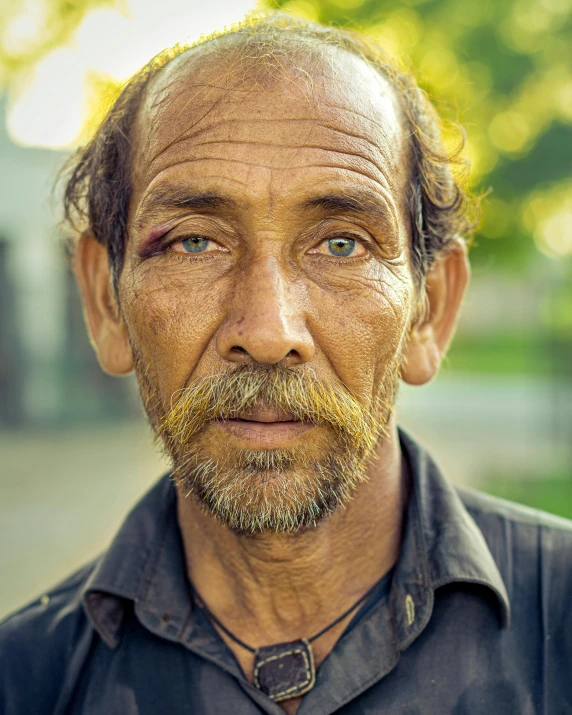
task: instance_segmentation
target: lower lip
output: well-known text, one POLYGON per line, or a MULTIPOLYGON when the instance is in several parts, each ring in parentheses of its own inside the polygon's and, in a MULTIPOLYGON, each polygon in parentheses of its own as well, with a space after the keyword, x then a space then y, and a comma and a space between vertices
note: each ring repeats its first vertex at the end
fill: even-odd
POLYGON ((234 419, 217 422, 219 427, 229 434, 252 447, 271 449, 279 448, 288 445, 286 444, 313 428, 313 424, 297 421, 271 422, 260 422, 234 419))

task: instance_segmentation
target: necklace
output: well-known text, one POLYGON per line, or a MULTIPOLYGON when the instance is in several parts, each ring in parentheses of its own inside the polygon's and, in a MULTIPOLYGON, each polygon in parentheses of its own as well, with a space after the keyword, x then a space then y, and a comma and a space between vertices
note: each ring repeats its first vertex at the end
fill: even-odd
POLYGON ((311 643, 329 631, 344 619, 370 596, 385 577, 384 575, 348 609, 328 625, 311 637, 257 648, 250 646, 233 634, 208 608, 192 584, 191 588, 195 602, 208 618, 213 622, 235 643, 255 655, 254 670, 254 685, 276 702, 298 697, 312 689, 315 683, 315 667, 311 643))

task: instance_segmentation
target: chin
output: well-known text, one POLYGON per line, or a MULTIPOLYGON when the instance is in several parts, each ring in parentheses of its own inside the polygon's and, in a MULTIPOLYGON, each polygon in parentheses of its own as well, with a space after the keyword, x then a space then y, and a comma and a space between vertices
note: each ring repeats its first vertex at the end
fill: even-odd
POLYGON ((252 454, 241 454, 239 462, 233 465, 219 464, 207 458, 193 460, 192 467, 174 469, 174 477, 183 494, 195 500, 204 511, 233 532, 244 535, 254 535, 266 533, 295 534, 315 528, 351 499, 359 483, 365 480, 363 464, 350 457, 332 453, 322 460, 300 463, 292 453, 274 450, 259 450, 252 454))

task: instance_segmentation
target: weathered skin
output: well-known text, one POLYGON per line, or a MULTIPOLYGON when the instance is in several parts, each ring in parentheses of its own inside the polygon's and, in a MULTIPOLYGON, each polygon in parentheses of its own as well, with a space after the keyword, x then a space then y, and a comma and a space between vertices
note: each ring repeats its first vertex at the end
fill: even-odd
MULTIPOLYGON (((434 375, 451 336, 468 275, 465 251, 461 242, 432 268, 427 280, 429 312, 422 320, 416 317, 425 297, 416 288, 409 259, 409 231, 405 204, 408 175, 407 137, 397 100, 389 84, 356 58, 333 48, 327 60, 296 70, 249 71, 233 56, 210 56, 208 47, 177 59, 153 84, 138 120, 129 241, 120 286, 120 313, 115 309, 104 249, 86 234, 79 245, 76 263, 92 337, 103 368, 113 374, 127 373, 134 367, 129 338, 147 365, 163 405, 168 405, 174 391, 198 379, 245 362, 311 366, 322 380, 341 381, 369 406, 391 364, 405 351, 404 380, 421 385, 434 375), (224 205, 197 208, 165 206, 167 194, 213 194, 229 199, 224 205), (330 256, 327 240, 339 234, 356 239, 355 254, 344 258, 330 256), (179 240, 197 234, 211 239, 206 252, 188 256, 179 240), (308 201, 326 196, 354 198, 356 206, 309 206, 308 201), (157 248, 156 239, 168 230, 169 248, 157 248)), ((255 647, 309 636, 338 616, 394 563, 399 551, 402 510, 407 494, 394 420, 390 421, 388 438, 381 441, 376 456, 366 468, 370 479, 360 486, 353 502, 316 528, 296 535, 267 534, 243 539, 219 524, 191 499, 179 498, 179 518, 190 576, 211 610, 237 635, 255 647)), ((322 426, 293 437, 286 428, 258 423, 244 445, 280 446, 304 439, 311 450, 322 426)), ((346 620, 313 645, 318 665, 325 657, 346 625, 346 620)), ((241 440, 213 427, 205 443, 215 459, 223 439, 241 440)), ((252 674, 252 656, 224 637, 249 678, 252 674)), ((287 700, 282 707, 293 713, 300 703, 287 700)))

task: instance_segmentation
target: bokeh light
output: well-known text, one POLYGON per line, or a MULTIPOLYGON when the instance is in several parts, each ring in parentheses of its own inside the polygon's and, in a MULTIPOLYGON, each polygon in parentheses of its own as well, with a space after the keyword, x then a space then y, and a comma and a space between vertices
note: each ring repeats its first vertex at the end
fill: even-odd
MULTIPOLYGON (((160 20, 157 16, 156 5, 145 0, 131 0, 127 8, 102 7, 93 9, 86 14, 63 47, 54 49, 36 63, 13 93, 8 110, 7 124, 11 139, 22 145, 58 149, 72 147, 82 135, 82 127, 90 121, 88 99, 94 76, 105 76, 110 81, 124 81, 161 50, 179 42, 191 42, 200 36, 242 19, 254 6, 253 0, 220 0, 200 5, 180 0, 162 0, 160 20)), ((22 52, 24 44, 30 46, 42 29, 45 14, 42 2, 27 0, 21 11, 13 17, 3 35, 4 48, 7 53, 22 52)))

